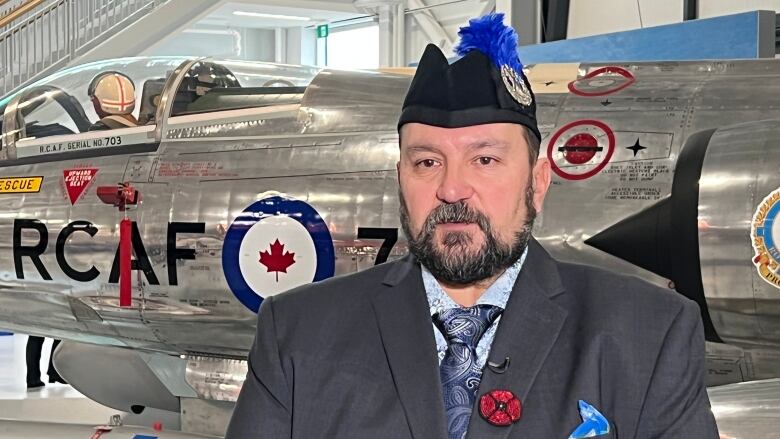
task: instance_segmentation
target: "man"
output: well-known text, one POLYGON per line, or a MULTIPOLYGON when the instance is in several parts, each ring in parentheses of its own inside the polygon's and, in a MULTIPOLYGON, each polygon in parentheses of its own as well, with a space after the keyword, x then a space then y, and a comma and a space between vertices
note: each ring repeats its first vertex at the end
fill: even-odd
POLYGON ((100 120, 93 124, 88 130, 92 131, 134 127, 140 125, 132 113, 135 107, 135 88, 131 79, 121 73, 112 71, 101 73, 92 80, 88 88, 88 94, 93 104, 94 109, 100 120))
POLYGON ((450 438, 714 438, 718 437, 703 380, 704 334, 696 305, 683 297, 634 279, 590 267, 554 261, 530 235, 550 182, 550 163, 538 157, 540 138, 535 115, 535 100, 516 54, 517 34, 502 24, 502 15, 489 15, 461 29, 460 59, 451 65, 434 45, 426 49, 407 95, 400 119, 400 158, 398 166, 402 223, 412 254, 404 259, 265 299, 260 311, 256 340, 249 357, 249 369, 226 438, 450 438))

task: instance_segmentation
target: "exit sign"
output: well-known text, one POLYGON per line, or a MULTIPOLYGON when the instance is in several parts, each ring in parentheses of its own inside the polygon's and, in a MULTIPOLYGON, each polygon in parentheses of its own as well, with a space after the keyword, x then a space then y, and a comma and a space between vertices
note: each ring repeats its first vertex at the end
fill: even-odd
POLYGON ((329 28, 328 24, 324 24, 322 25, 318 25, 316 29, 317 29, 317 38, 327 38, 329 34, 329 28))

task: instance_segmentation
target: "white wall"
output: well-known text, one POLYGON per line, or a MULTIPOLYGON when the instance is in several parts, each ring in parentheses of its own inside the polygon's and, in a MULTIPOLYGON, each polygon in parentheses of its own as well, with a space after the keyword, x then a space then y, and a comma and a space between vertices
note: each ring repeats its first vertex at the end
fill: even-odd
POLYGON ((284 62, 288 64, 305 65, 316 65, 316 30, 311 28, 297 27, 286 29, 285 33, 286 43, 286 52, 284 62))
MULTIPOLYGON (((636 0, 571 0, 568 25, 568 38, 574 38, 628 30, 640 29, 639 10, 641 9, 643 26, 648 27, 681 22, 683 18, 683 0, 639 0, 639 8, 636 0)), ((757 10, 773 10, 780 13, 780 0, 699 0, 699 7, 698 14, 699 18, 708 18, 757 10)))
POLYGON ((699 15, 701 18, 725 15, 756 10, 772 10, 780 13, 780 0, 699 0, 699 15))
MULTIPOLYGON (((683 17, 683 0, 621 0, 571 0, 570 5, 567 38, 574 38, 628 30, 640 28, 640 9, 643 27, 648 27, 681 22, 683 17)), ((710 0, 717 3, 723 0, 710 0)))
POLYGON ((324 45, 322 45, 322 55, 318 54, 322 40, 318 39, 316 35, 316 28, 312 26, 304 27, 291 27, 284 29, 284 37, 283 56, 282 63, 286 64, 312 66, 324 66, 324 45))
POLYGON ((158 56, 181 56, 206 57, 273 62, 274 58, 274 47, 275 43, 273 30, 239 28, 223 28, 199 26, 174 33, 148 52, 149 55, 158 56))
MULTIPOLYGON (((469 19, 476 17, 481 13, 485 5, 485 1, 472 0, 459 3, 446 4, 429 10, 439 23, 451 43, 457 43, 458 39, 457 33, 460 27, 467 25, 469 19)), ((432 41, 420 25, 418 19, 414 16, 420 12, 407 14, 405 23, 406 35, 406 43, 405 52, 407 64, 418 62, 427 44, 432 42, 438 45, 439 41, 432 41)), ((445 50, 445 55, 449 57, 454 55, 451 50, 445 50)), ((428 3, 435 3, 429 0, 428 3)))
POLYGON ((196 57, 209 56, 220 58, 239 58, 242 53, 243 34, 237 29, 210 29, 199 28, 197 29, 187 29, 168 36, 165 40, 149 51, 148 55, 156 56, 179 55, 196 57))
POLYGON ((240 59, 258 61, 275 62, 275 31, 266 29, 245 29, 243 42, 244 54, 240 59))

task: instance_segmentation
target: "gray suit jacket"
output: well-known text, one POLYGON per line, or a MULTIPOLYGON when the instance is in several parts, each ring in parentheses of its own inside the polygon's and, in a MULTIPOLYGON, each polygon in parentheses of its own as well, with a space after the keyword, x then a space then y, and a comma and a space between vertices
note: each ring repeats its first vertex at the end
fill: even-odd
MULTIPOLYGON (((497 330, 488 359, 498 364, 510 356, 510 365, 502 375, 485 368, 478 396, 494 389, 510 389, 523 403, 522 419, 508 427, 496 427, 482 419, 477 409, 473 411, 467 438, 503 438, 564 439, 581 423, 577 401, 583 399, 598 409, 611 423, 611 432, 601 438, 673 438, 718 439, 718 435, 704 383, 704 339, 698 306, 683 297, 639 280, 586 266, 557 262, 534 240, 497 330)), ((255 343, 249 355, 249 371, 228 429, 227 438, 446 439, 447 435, 435 341, 419 264, 409 257, 346 276, 330 279, 266 299, 261 306, 255 343)))

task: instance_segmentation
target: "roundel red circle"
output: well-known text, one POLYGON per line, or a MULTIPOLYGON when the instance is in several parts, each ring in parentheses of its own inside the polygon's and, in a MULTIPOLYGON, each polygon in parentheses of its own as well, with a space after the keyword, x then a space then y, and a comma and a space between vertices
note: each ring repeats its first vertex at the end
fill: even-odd
POLYGON ((593 159, 599 147, 598 144, 598 140, 590 134, 586 133, 579 133, 568 139, 565 144, 566 149, 564 155, 565 160, 572 165, 581 165, 586 163, 593 159))
POLYGON ((589 73, 585 76, 569 83, 568 88, 570 92, 580 96, 591 97, 608 95, 619 91, 633 84, 636 80, 632 73, 622 67, 609 66, 596 69, 589 73), (603 83, 592 84, 600 77, 604 77, 603 83))
POLYGON ((594 120, 580 120, 569 123, 558 130, 548 141, 547 156, 553 171, 559 176, 568 180, 581 180, 589 178, 600 172, 609 162, 614 152, 616 142, 614 133, 607 125, 600 121, 594 120), (561 157, 569 166, 582 166, 586 168, 584 173, 575 173, 562 169, 555 159, 555 145, 563 138, 562 146, 557 151, 563 153, 561 157), (607 146, 600 144, 597 137, 606 137, 607 146), (594 137, 594 131, 600 135, 594 137), (598 163, 589 163, 596 159, 598 163))

